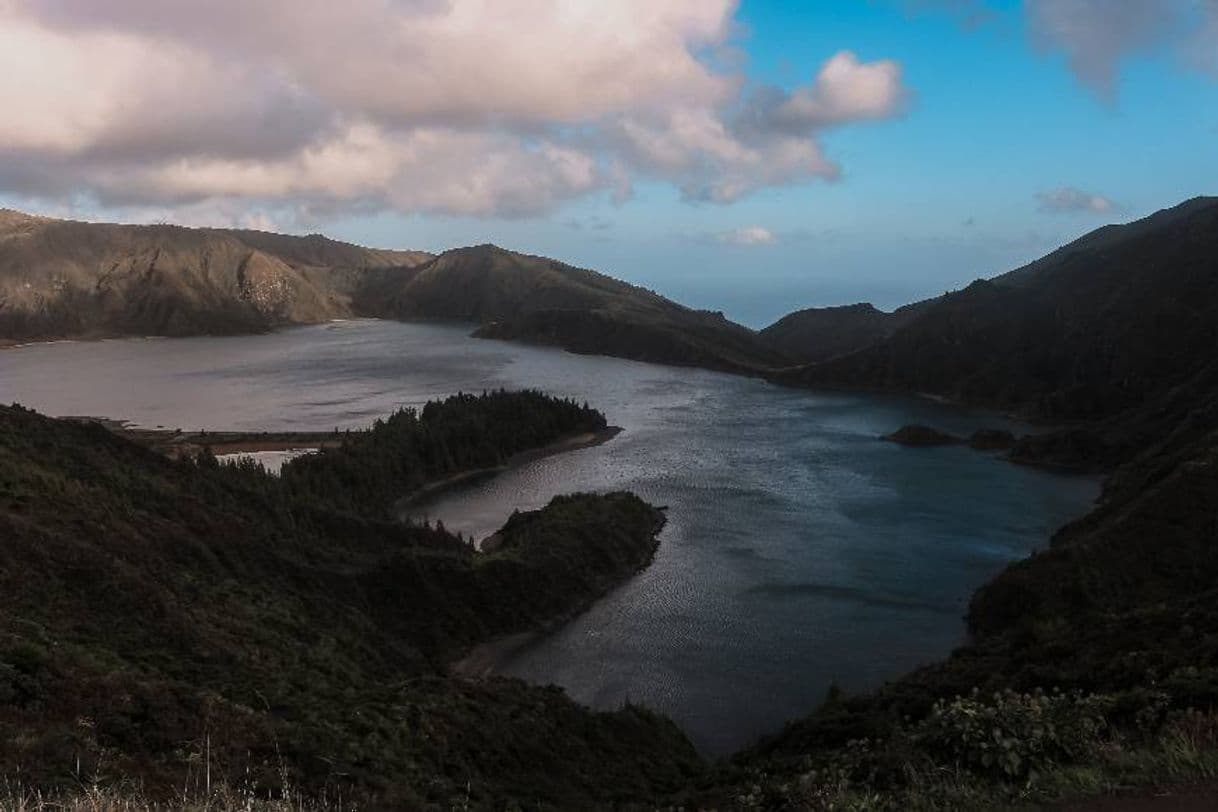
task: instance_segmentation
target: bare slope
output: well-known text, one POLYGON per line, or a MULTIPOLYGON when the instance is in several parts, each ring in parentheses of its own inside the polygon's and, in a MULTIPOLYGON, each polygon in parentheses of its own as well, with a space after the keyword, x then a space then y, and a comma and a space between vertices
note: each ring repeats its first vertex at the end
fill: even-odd
POLYGON ((256 332, 280 326, 353 316, 470 321, 481 325, 480 336, 552 344, 580 352, 757 373, 790 362, 753 332, 714 313, 689 309, 654 293, 588 270, 487 245, 452 250, 435 257, 422 252, 368 249, 314 235, 299 237, 254 231, 98 224, 53 220, 7 211, 0 214, 0 341, 115 335, 185 335, 256 332))
POLYGON ((6 211, 0 217, 0 338, 14 340, 132 334, 179 335, 255 332, 283 324, 310 322, 353 315, 350 297, 370 268, 410 267, 429 256, 421 253, 370 250, 317 237, 289 237, 258 232, 184 228, 173 226, 134 226, 63 221, 6 211))

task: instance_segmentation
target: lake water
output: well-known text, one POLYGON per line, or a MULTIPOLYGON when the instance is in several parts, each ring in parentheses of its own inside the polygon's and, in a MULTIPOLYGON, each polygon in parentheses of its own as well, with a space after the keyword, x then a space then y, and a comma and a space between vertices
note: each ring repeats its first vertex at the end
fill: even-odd
POLYGON ((670 510, 655 563, 561 630, 509 657, 500 670, 533 682, 562 684, 575 699, 602 709, 639 702, 672 716, 706 753, 724 754, 817 707, 833 680, 849 691, 861 691, 946 654, 964 639, 963 615, 970 593, 1009 562, 1045 545, 1053 529, 1086 511, 1099 492, 1096 479, 1050 475, 960 447, 910 449, 879 441, 877 436, 914 421, 961 433, 1006 421, 924 400, 791 391, 752 379, 471 339, 467 328, 366 320, 305 327, 262 336, 57 343, 0 351, 0 402, 18 402, 52 415, 94 415, 171 428, 313 430, 363 426, 393 410, 465 390, 532 387, 589 401, 625 432, 603 446, 550 457, 442 498, 427 509, 450 529, 485 537, 514 509, 538 508, 559 492, 628 489, 670 510))

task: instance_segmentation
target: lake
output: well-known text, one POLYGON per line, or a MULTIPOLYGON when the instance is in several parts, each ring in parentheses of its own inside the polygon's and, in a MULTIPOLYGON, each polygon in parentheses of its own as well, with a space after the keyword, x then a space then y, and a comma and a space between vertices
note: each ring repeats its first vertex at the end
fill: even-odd
POLYGON ((0 350, 0 398, 50 414, 112 417, 149 427, 251 430, 321 430, 365 426, 378 416, 460 391, 531 387, 588 401, 625 431, 605 445, 550 457, 445 496, 425 509, 451 530, 482 537, 496 529, 513 509, 535 509, 560 492, 628 489, 669 511, 654 564, 563 628, 507 657, 498 671, 530 681, 562 685, 573 698, 601 709, 639 702, 671 716, 708 755, 730 752, 816 708, 834 681, 848 692, 864 690, 945 655, 964 640, 963 616, 970 593, 1009 563, 1045 546, 1053 529, 1087 511, 1099 491, 1098 479, 1048 474, 961 447, 910 449, 880 441, 877 436, 916 421, 961 434, 979 427, 1010 427, 1005 419, 923 400, 790 390, 745 378, 468 338, 469 327, 360 320, 305 327, 259 336, 64 342, 0 350))

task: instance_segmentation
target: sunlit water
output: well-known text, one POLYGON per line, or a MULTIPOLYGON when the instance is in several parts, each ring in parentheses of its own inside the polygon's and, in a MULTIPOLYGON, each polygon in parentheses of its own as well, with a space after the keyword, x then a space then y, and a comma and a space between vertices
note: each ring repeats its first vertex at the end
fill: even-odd
POLYGON ((963 448, 906 449, 878 440, 878 435, 915 421, 957 432, 1004 424, 1000 419, 925 401, 786 390, 762 381, 467 338, 467 328, 356 320, 253 337, 135 340, 37 345, 0 352, 0 397, 52 414, 105 416, 170 428, 319 430, 362 426, 393 409, 462 391, 529 386, 591 402, 626 431, 603 446, 551 457, 444 497, 426 509, 449 528, 482 537, 497 528, 511 510, 539 507, 558 492, 628 489, 670 510, 655 563, 566 627, 508 658, 500 671, 535 682, 562 684, 575 699, 604 709, 635 701, 669 714, 706 753, 726 753, 816 707, 831 681, 856 692, 942 656, 964 639, 962 616, 971 592, 1010 561, 1045 545, 1052 529, 1085 511, 1099 490, 1095 479, 1049 475, 963 448))

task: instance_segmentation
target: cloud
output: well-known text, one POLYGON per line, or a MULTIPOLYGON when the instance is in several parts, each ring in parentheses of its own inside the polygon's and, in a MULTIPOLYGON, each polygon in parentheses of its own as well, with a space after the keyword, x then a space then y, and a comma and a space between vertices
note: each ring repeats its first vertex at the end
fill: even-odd
POLYGON ((853 52, 841 51, 824 62, 810 83, 786 91, 770 85, 756 89, 745 99, 740 111, 725 116, 720 111, 680 107, 655 115, 621 117, 609 131, 613 143, 632 165, 676 183, 686 199, 718 203, 731 203, 763 187, 805 183, 815 179, 837 180, 841 169, 826 157, 816 137, 827 128, 900 115, 909 96, 899 64, 887 59, 865 64, 853 52))
POLYGON ((739 246, 754 246, 770 244, 776 242, 776 236, 771 230, 759 225, 751 225, 720 233, 715 236, 718 241, 728 244, 739 246))
MULTIPOLYGON (((1218 0, 1023 0, 1022 8, 1031 42, 1043 52, 1063 54, 1068 66, 1080 82, 1110 103, 1116 100, 1120 69, 1126 60, 1141 53, 1166 52, 1188 68, 1218 76, 1218 0)), ((966 29, 976 28, 996 20, 1000 15, 994 3, 983 0, 892 0, 911 14, 939 11, 952 15, 966 29)))
POLYGON ((1106 98, 1114 98, 1117 67, 1120 61, 1132 52, 1153 46, 1168 33, 1173 0, 1027 0, 1029 24, 1034 40, 1044 49, 1064 51, 1071 69, 1081 81, 1106 98))
POLYGON ((753 106, 746 120, 752 126, 796 134, 847 122, 891 117, 900 111, 906 99, 906 91, 901 82, 901 66, 894 61, 885 60, 864 64, 851 51, 841 51, 824 63, 813 82, 788 93, 772 88, 754 97, 753 106))
POLYGON ((1186 59, 1196 68, 1218 78, 1218 0, 1202 0, 1204 6, 1193 34, 1186 44, 1186 59))
POLYGON ((1166 47, 1195 68, 1218 72, 1218 0, 1030 0, 1026 0, 1029 29, 1034 42, 1044 50, 1063 52, 1070 68, 1080 81, 1109 101, 1115 100, 1119 65, 1132 55, 1166 47))
POLYGON ((0 0, 0 94, 7 106, 0 127, 0 192, 57 202, 83 196, 107 206, 174 207, 192 211, 211 200, 261 210, 296 209, 301 216, 327 211, 389 209, 442 214, 528 216, 552 209, 569 199, 603 191, 623 200, 640 178, 675 184, 687 199, 729 203, 764 187, 836 178, 841 171, 824 153, 819 138, 824 129, 899 115, 908 94, 894 61, 865 62, 846 50, 831 57, 805 86, 755 91, 737 60, 711 57, 733 51, 736 0, 621 0, 608 5, 552 0, 399 0, 218 0, 205 4, 171 0, 0 0))
POLYGON ((1096 214, 1101 214, 1113 212, 1118 208, 1114 202, 1106 197, 1089 193, 1073 187, 1062 187, 1051 191, 1041 192, 1036 195, 1042 211, 1054 213, 1071 213, 1084 212, 1096 214))

